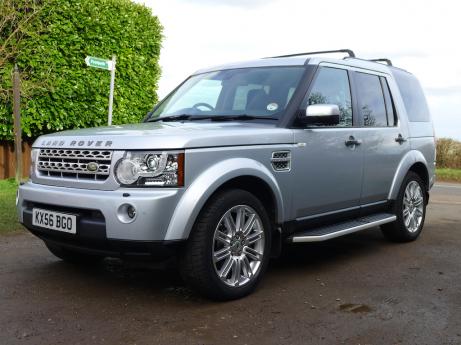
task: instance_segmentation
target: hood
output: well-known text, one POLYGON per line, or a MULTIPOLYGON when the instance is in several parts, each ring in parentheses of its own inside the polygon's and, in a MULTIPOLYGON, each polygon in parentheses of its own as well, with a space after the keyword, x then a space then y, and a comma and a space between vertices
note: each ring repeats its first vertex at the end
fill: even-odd
POLYGON ((208 122, 204 123, 190 122, 154 122, 125 125, 118 125, 85 129, 69 130, 41 136, 34 143, 32 147, 95 148, 118 149, 122 150, 133 149, 177 149, 222 146, 267 144, 293 143, 293 134, 291 130, 277 127, 270 124, 243 122, 208 122))

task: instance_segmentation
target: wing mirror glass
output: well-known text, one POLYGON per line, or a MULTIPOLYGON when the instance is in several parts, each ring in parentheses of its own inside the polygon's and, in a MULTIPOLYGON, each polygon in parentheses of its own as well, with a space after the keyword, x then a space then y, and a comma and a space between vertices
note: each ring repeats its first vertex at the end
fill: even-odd
POLYGON ((338 105, 332 104, 317 104, 313 105, 309 105, 304 112, 303 116, 300 118, 303 123, 307 125, 327 125, 331 126, 339 124, 340 116, 340 111, 338 105))

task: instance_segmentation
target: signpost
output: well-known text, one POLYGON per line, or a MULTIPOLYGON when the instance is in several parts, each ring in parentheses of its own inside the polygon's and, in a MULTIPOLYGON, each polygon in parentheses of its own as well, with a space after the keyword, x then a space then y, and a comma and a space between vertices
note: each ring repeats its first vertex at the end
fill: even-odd
POLYGON ((14 119, 15 149, 16 169, 15 176, 17 182, 20 182, 22 178, 22 131, 21 127, 20 106, 20 94, 21 84, 18 66, 16 63, 14 67, 13 78, 13 109, 14 119))
POLYGON ((108 124, 111 125, 112 123, 113 99, 114 94, 115 74, 116 58, 113 54, 112 60, 108 60, 100 58, 88 56, 85 59, 87 66, 100 69, 107 70, 111 72, 110 88, 109 101, 108 120, 108 124))

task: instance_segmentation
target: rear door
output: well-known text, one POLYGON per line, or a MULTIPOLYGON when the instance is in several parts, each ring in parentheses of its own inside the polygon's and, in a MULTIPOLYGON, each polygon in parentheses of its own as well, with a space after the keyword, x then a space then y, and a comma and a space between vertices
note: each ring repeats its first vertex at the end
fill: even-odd
POLYGON ((407 128, 400 123, 387 80, 386 75, 373 74, 361 72, 353 72, 353 79, 357 96, 358 110, 360 115, 362 146, 364 157, 361 205, 367 205, 386 202, 395 173, 402 158, 409 148, 407 128))

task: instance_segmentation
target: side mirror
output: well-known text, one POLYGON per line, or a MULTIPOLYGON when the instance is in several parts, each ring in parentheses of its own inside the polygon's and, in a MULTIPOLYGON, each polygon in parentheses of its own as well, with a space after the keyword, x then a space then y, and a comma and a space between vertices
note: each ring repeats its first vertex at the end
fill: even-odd
POLYGON ((305 111, 304 115, 300 118, 303 124, 310 125, 329 125, 331 126, 339 124, 340 116, 340 111, 338 106, 334 104, 317 104, 313 105, 309 105, 305 111))

